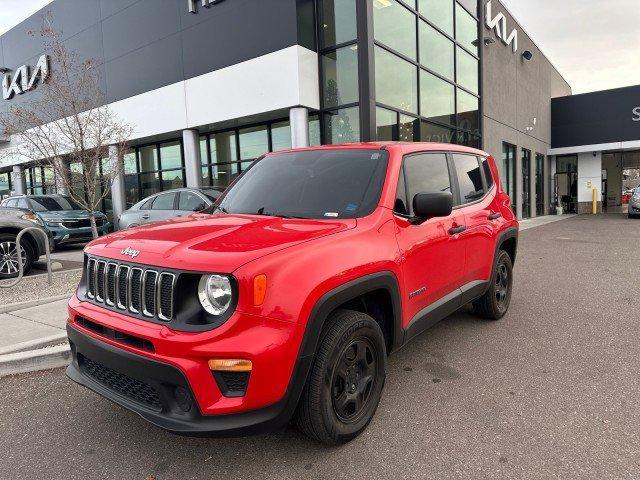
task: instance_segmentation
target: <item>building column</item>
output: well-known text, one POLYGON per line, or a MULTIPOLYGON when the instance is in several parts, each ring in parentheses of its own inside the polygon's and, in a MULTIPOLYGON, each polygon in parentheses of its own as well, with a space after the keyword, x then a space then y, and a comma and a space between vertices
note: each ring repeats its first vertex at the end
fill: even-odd
POLYGON ((530 202, 530 218, 535 218, 537 215, 537 183, 536 179, 537 169, 537 155, 534 150, 532 153, 532 158, 530 162, 530 192, 531 197, 530 202))
POLYGON ((55 176, 55 184, 57 193, 61 195, 69 195, 70 175, 70 167, 68 162, 64 159, 60 157, 54 158, 55 166, 54 172, 55 176))
POLYGON ((111 190, 114 229, 115 227, 116 231, 119 227, 118 222, 121 215, 127 208, 126 201, 126 193, 124 175, 124 169, 123 156, 120 152, 120 149, 114 146, 109 146, 109 152, 110 162, 113 166, 115 174, 112 181, 111 190))
POLYGON ((198 130, 194 129, 185 129, 183 132, 183 140, 185 167, 186 186, 192 188, 202 188, 202 166, 200 146, 200 138, 198 130))
POLYGON ((20 165, 13 166, 12 180, 12 184, 13 190, 16 195, 24 195, 27 193, 27 189, 26 180, 23 167, 20 165))
POLYGON ((518 147, 516 148, 515 165, 515 193, 514 198, 516 209, 516 215, 519 221, 523 218, 523 210, 522 206, 523 196, 523 172, 522 149, 518 147))
POLYGON ((292 148, 301 148, 309 146, 309 113, 307 108, 303 107, 298 107, 290 109, 290 118, 291 142, 292 148))

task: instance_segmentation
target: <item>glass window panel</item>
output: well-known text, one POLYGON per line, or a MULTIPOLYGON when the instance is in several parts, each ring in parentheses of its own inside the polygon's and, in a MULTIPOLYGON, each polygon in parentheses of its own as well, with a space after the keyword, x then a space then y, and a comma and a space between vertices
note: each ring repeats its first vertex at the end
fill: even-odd
POLYGON ((175 142, 167 143, 160 145, 160 155, 161 165, 163 170, 182 168, 182 155, 180 141, 175 142))
POLYGON ((456 137, 455 130, 438 125, 426 122, 421 122, 421 141, 427 142, 444 143, 454 143, 456 137))
POLYGON ((241 130, 239 134, 240 146, 240 159, 254 159, 259 157, 269 151, 267 126, 259 126, 241 130))
POLYGON ((184 172, 181 168, 180 170, 164 171, 162 173, 162 178, 163 190, 169 190, 177 188, 181 188, 185 187, 184 178, 184 172))
POLYGON ((174 210, 174 204, 176 197, 176 193, 169 193, 157 196, 153 202, 151 208, 153 210, 174 210))
POLYGON ((205 165, 209 163, 207 148, 207 140, 206 136, 201 136, 200 138, 199 145, 201 158, 201 162, 204 166, 205 165))
POLYGON ((485 192, 484 187, 480 165, 477 157, 468 155, 454 154, 453 157, 457 176, 460 195, 460 204, 464 204, 476 201, 483 197, 485 192))
POLYGON ((476 97, 458 88, 457 100, 458 122, 458 126, 463 129, 478 134, 479 132, 479 99, 476 97))
POLYGON ((323 92, 324 93, 323 104, 325 108, 329 108, 351 103, 358 102, 358 54, 356 46, 349 46, 327 54, 322 56, 323 92))
POLYGON ((125 153, 123 158, 124 170, 124 174, 137 174, 137 168, 136 155, 135 151, 130 151, 125 153))
POLYGON ((485 177, 487 184, 487 188, 490 189, 495 184, 493 174, 490 167, 488 159, 482 157, 481 161, 485 176, 485 177))
POLYGON ((514 184, 515 179, 516 147, 507 143, 503 143, 503 149, 502 164, 500 170, 500 174, 502 186, 512 199, 515 193, 514 184))
POLYGON ((430 120, 437 121, 442 123, 455 124, 455 87, 447 82, 427 72, 421 70, 420 74, 421 78, 420 82, 421 94, 421 115, 430 120))
POLYGON ((426 154, 414 155, 407 157, 404 161, 404 165, 406 180, 406 185, 409 202, 410 215, 413 215, 413 199, 417 194, 422 193, 451 192, 451 185, 446 154, 426 154))
POLYGON ((318 115, 310 116, 309 122, 309 126, 310 146, 316 146, 321 145, 321 134, 320 121, 318 115))
POLYGON ((454 11, 453 0, 419 0, 419 9, 423 16, 443 31, 453 37, 454 11))
POLYGON ((475 93, 478 93, 479 87, 479 82, 478 61, 472 56, 459 47, 457 47, 457 82, 458 84, 475 93))
POLYGON ((140 171, 143 172, 155 171, 159 169, 158 162, 157 154, 157 150, 155 145, 150 145, 139 149, 140 171))
POLYGON ((230 131, 228 132, 224 132, 218 133, 210 137, 211 160, 212 164, 233 162, 237 161, 237 156, 236 135, 234 131, 230 131))
POLYGON ((454 79, 455 69, 455 56, 454 43, 425 22, 420 21, 420 63, 431 70, 452 80, 454 79))
POLYGON ((203 186, 212 186, 209 166, 203 166, 201 170, 201 179, 202 177, 203 186))
POLYGON ((141 191, 142 199, 153 194, 160 192, 161 190, 159 175, 156 171, 152 173, 144 173, 140 174, 141 191))
POLYGON ((377 106, 376 112, 377 134, 377 141, 393 141, 398 140, 398 114, 395 112, 377 106))
POLYGON ((202 210, 206 208, 206 204, 200 196, 195 193, 186 191, 181 191, 179 199, 178 210, 185 211, 198 211, 202 210))
POLYGON ((463 7, 456 3, 456 41, 469 50, 477 54, 478 50, 478 21, 467 12, 463 7))
POLYGON ((212 173, 211 186, 214 187, 226 188, 231 182, 240 172, 238 163, 229 163, 231 164, 213 165, 212 168, 212 173))
POLYGON ((374 35, 376 40, 412 59, 416 59, 417 49, 416 33, 415 24, 417 17, 406 8, 398 3, 396 0, 373 0, 374 26, 374 35))
POLYGON ((283 150, 291 148, 291 131, 290 124, 287 120, 286 122, 282 122, 272 125, 271 131, 272 137, 272 151, 276 151, 283 150))
POLYGON ((466 146, 479 149, 481 148, 480 138, 468 132, 460 131, 458 133, 458 138, 457 143, 460 145, 466 146))
POLYGON ((411 142, 418 141, 420 136, 420 127, 419 120, 415 118, 405 115, 400 115, 399 134, 399 141, 411 142))
POLYGON ((359 107, 350 107, 352 108, 343 109, 332 112, 325 113, 324 118, 324 125, 326 137, 326 143, 333 144, 356 142, 360 140, 359 107))
POLYGON ((332 46, 355 40, 357 35, 356 10, 356 0, 321 0, 318 5, 320 17, 320 43, 323 48, 332 46))
POLYGON ((375 67, 376 101, 411 113, 417 113, 417 67, 409 63, 397 56, 388 52, 380 47, 376 47, 375 52, 375 67))

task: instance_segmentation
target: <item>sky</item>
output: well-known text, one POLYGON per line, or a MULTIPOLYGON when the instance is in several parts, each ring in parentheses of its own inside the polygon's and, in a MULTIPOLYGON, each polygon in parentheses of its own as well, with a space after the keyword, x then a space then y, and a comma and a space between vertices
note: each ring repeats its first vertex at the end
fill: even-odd
MULTIPOLYGON (((640 84, 640 0, 502 0, 524 28, 571 85, 574 93, 579 93, 640 84)), ((0 0, 0 35, 50 2, 52 0, 0 0)))

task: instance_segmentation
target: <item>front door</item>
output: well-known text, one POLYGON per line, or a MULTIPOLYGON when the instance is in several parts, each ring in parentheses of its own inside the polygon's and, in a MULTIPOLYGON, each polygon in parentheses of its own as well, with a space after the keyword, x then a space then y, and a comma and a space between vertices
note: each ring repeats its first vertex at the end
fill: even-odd
POLYGON ((433 218, 419 225, 413 224, 407 219, 413 215, 412 200, 417 193, 452 192, 447 156, 443 153, 425 153, 407 156, 404 161, 396 204, 396 211, 402 215, 396 215, 397 238, 403 261, 402 267, 405 290, 408 298, 403 299, 406 305, 405 328, 413 321, 420 320, 425 311, 441 303, 446 303, 448 298, 456 299, 464 270, 466 252, 461 235, 464 224, 464 213, 458 210, 447 218, 433 218))

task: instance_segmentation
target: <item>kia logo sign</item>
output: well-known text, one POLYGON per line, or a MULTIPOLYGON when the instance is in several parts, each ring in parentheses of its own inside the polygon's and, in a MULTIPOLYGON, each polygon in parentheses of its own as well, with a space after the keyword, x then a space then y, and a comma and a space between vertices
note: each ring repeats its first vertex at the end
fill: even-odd
POLYGON ((513 29, 510 34, 508 33, 506 16, 501 12, 500 12, 494 17, 492 13, 492 2, 491 0, 486 3, 485 20, 486 27, 490 30, 495 30, 496 36, 506 45, 512 45, 514 53, 518 51, 518 33, 517 29, 513 29))
POLYGON ((197 13, 197 4, 200 3, 201 7, 208 8, 212 6, 222 2, 224 0, 187 0, 188 2, 188 9, 190 13, 198 14, 197 13))
POLYGON ((4 100, 9 100, 17 94, 20 95, 28 91, 35 89, 38 83, 46 81, 50 74, 49 55, 42 55, 34 68, 34 72, 30 74, 30 67, 26 65, 19 67, 13 76, 9 73, 5 73, 2 80, 2 92, 4 100))

